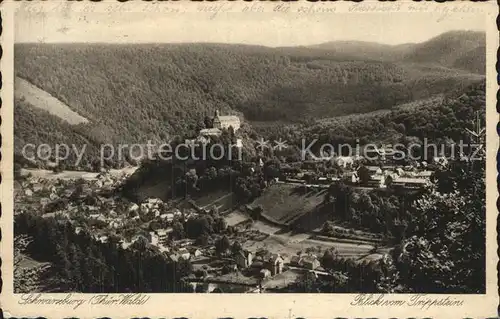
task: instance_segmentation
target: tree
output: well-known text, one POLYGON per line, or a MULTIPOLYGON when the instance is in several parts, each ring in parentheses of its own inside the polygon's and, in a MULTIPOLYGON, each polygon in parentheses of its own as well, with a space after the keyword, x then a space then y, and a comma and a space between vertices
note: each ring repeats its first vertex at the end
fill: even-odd
POLYGON ((234 241, 231 247, 231 252, 234 256, 235 255, 238 253, 243 250, 243 248, 240 242, 238 241, 234 241))
POLYGON ((215 219, 213 228, 215 233, 221 233, 225 231, 227 227, 227 223, 225 219, 223 217, 219 217, 215 219))
POLYGON ((369 170, 366 166, 362 165, 358 168, 358 171, 357 171, 360 182, 364 184, 368 183, 371 179, 371 175, 369 170))
POLYGON ((149 242, 147 238, 141 235, 138 236, 138 237, 131 246, 131 248, 140 251, 145 251, 149 245, 149 242))
POLYGON ((211 117, 207 116, 205 116, 204 121, 205 128, 213 128, 213 119, 211 117))
POLYGON ((220 238, 217 241, 215 245, 216 249, 216 252, 220 255, 226 254, 229 249, 230 249, 231 245, 229 239, 225 235, 220 238))
POLYGON ((197 238, 196 239, 196 244, 200 246, 207 246, 210 238, 208 234, 204 233, 203 233, 197 238))
MULTIPOLYGON (((413 218, 408 224, 408 239, 403 241, 401 251, 396 260, 396 264, 401 274, 401 281, 409 289, 416 292, 434 292, 483 293, 485 288, 485 204, 484 163, 477 163, 476 170, 470 170, 465 174, 452 174, 458 178, 451 184, 456 185, 453 191, 446 193, 432 192, 419 199, 409 215, 413 218)), ((462 170, 461 164, 456 164, 451 170, 462 170)))
POLYGON ((176 240, 183 239, 185 235, 184 228, 183 224, 178 221, 177 221, 173 223, 172 228, 172 236, 174 240, 176 240))
POLYGON ((335 263, 336 256, 336 252, 333 251, 329 249, 325 251, 321 259, 321 264, 323 267, 324 268, 328 270, 333 270, 335 263))

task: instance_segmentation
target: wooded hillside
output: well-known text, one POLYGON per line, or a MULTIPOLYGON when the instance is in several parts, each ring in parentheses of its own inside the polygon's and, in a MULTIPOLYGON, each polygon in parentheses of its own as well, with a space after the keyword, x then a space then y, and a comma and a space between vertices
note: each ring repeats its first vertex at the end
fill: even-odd
POLYGON ((315 47, 273 48, 244 45, 212 44, 152 44, 130 45, 82 44, 16 44, 15 69, 16 75, 52 95, 89 121, 86 125, 70 126, 36 110, 28 109, 26 101, 16 100, 16 150, 26 143, 49 143, 54 139, 47 137, 52 130, 58 130, 60 135, 77 143, 84 139, 95 145, 103 143, 145 143, 149 140, 158 143, 171 139, 175 135, 193 135, 203 124, 204 117, 219 109, 222 114, 236 114, 249 123, 309 123, 314 120, 391 109, 398 105, 456 91, 463 91, 468 85, 484 80, 484 50, 482 34, 451 32, 420 44, 396 46, 360 43, 331 43, 315 47), (463 65, 475 70, 464 70, 463 65), (52 123, 49 130, 47 123, 52 123))

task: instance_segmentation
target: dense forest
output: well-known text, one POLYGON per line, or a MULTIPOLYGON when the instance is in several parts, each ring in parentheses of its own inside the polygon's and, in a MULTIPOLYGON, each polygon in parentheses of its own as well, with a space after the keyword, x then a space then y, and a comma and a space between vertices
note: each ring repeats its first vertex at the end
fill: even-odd
POLYGON ((430 143, 442 143, 446 145, 462 140, 469 143, 468 136, 464 134, 465 128, 472 129, 475 112, 479 112, 484 122, 485 110, 485 82, 478 82, 462 90, 457 90, 447 94, 398 106, 390 110, 381 111, 364 114, 357 114, 309 122, 304 124, 290 125, 282 124, 259 126, 255 129, 261 134, 276 140, 280 138, 287 140, 289 144, 300 147, 304 138, 307 145, 316 140, 310 149, 317 153, 319 147, 325 143, 334 145, 347 144, 354 146, 358 144, 362 146, 367 143, 400 144, 406 146, 411 143, 423 144, 425 138, 430 143))
POLYGON ((425 63, 432 63, 446 67, 467 70, 474 73, 484 74, 486 62, 485 59, 485 33, 474 31, 451 31, 442 34, 422 43, 409 43, 397 45, 388 45, 375 43, 356 41, 335 41, 302 48, 302 52, 306 53, 308 48, 324 49, 323 53, 330 56, 335 55, 355 57, 362 60, 372 60, 396 62, 397 61, 425 63))
MULTIPOLYGON (((51 94, 90 121, 83 131, 76 128, 77 134, 89 140, 104 143, 134 143, 148 141, 165 141, 175 135, 193 131, 206 115, 211 115, 216 108, 224 114, 236 114, 251 121, 269 121, 302 122, 306 120, 391 109, 397 105, 460 89, 484 77, 484 71, 472 72, 456 65, 459 58, 470 64, 482 64, 471 60, 473 56, 465 54, 473 50, 481 50, 482 36, 477 34, 475 45, 469 36, 463 41, 452 40, 458 36, 450 32, 427 42, 429 48, 416 46, 414 52, 426 57, 426 52, 436 50, 436 46, 444 46, 444 52, 466 52, 463 56, 432 61, 424 58, 382 58, 380 53, 369 52, 362 56, 354 54, 353 50, 342 52, 329 48, 271 48, 256 46, 213 44, 155 44, 133 45, 75 44, 16 44, 15 74, 51 94)), ((28 123, 37 128, 46 126, 47 115, 24 120, 25 112, 17 115, 15 131, 18 143, 25 143, 29 141, 42 142, 37 134, 30 138, 28 123)), ((16 111, 25 107, 22 101, 16 100, 16 111)), ((67 131, 61 124, 55 124, 56 130, 67 131)), ((382 57, 392 56, 386 52, 382 57)))
MULTIPOLYGON (((37 159, 36 148, 25 148, 26 157, 20 156, 24 146, 30 143, 36 145, 47 144, 54 148, 56 144, 64 144, 71 148, 73 144, 79 151, 84 147, 86 148, 78 167, 66 167, 69 169, 81 168, 82 169, 91 170, 98 164, 100 148, 105 141, 103 137, 96 134, 92 137, 92 131, 97 128, 90 124, 85 124, 71 125, 63 120, 50 114, 43 110, 36 108, 20 99, 15 99, 14 126, 15 130, 14 139, 16 162, 31 166, 38 166, 43 167, 44 163, 37 159), (31 162, 29 158, 35 159, 31 162)), ((75 152, 69 152, 66 163, 77 163, 77 157, 75 152)), ((62 162, 61 169, 66 166, 62 162)))
POLYGON ((137 241, 133 249, 126 250, 120 248, 112 238, 105 244, 98 242, 88 233, 84 231, 76 234, 74 226, 68 222, 62 223, 52 218, 44 218, 28 213, 23 213, 16 216, 15 225, 15 235, 28 235, 31 241, 25 248, 25 253, 40 261, 52 263, 53 278, 57 281, 58 291, 103 292, 192 292, 191 287, 183 283, 180 279, 192 273, 192 265, 187 261, 171 262, 166 256, 154 250, 144 242, 137 241))

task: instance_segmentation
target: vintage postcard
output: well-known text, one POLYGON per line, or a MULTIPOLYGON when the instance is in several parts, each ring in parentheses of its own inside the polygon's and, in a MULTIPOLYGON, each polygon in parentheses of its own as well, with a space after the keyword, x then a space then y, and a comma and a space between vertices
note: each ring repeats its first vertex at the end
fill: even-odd
POLYGON ((91 2, 58 1, 12 2, 0 4, 2 21, 1 156, 1 271, 3 283, 0 305, 7 317, 150 318, 321 318, 496 317, 499 303, 497 277, 497 169, 496 54, 499 38, 495 22, 499 9, 494 2, 305 2, 209 2, 113 1, 91 2))

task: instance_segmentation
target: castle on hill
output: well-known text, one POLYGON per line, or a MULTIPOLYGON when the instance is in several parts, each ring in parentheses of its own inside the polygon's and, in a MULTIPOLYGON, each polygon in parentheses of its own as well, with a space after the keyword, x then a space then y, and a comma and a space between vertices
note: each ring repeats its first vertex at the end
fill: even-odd
POLYGON ((232 127, 235 132, 240 128, 240 120, 238 116, 230 115, 222 116, 219 114, 219 110, 215 110, 215 115, 213 119, 213 128, 222 129, 229 129, 227 128, 232 127))
POLYGON ((212 128, 206 128, 201 130, 200 133, 201 136, 219 136, 223 129, 229 129, 229 127, 232 127, 234 132, 235 132, 239 129, 241 124, 238 116, 231 115, 221 116, 217 109, 213 118, 212 119, 212 128))
MULTIPOLYGON (((232 126, 234 133, 240 128, 241 124, 240 120, 238 116, 231 115, 221 116, 218 110, 216 110, 213 118, 212 119, 212 127, 210 128, 201 129, 197 138, 193 140, 186 140, 186 143, 190 143, 190 144, 199 142, 206 143, 210 141, 212 137, 220 136, 222 132, 222 129, 228 129, 232 126)), ((236 141, 236 147, 242 148, 242 141, 240 137, 236 141)))

